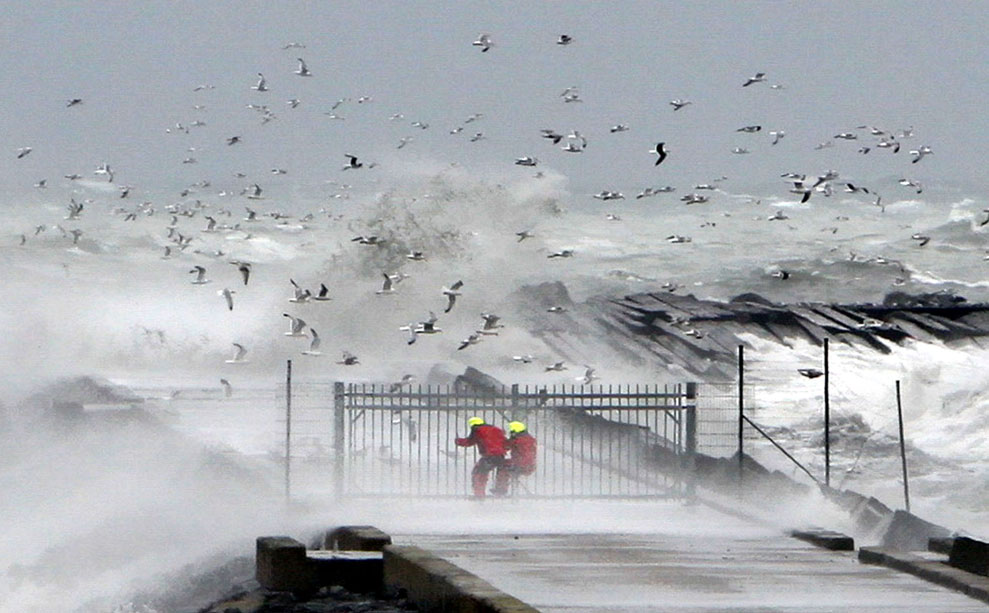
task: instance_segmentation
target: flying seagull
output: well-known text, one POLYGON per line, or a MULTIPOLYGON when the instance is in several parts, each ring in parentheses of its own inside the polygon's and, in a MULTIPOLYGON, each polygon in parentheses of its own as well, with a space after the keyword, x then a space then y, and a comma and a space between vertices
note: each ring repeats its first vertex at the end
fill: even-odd
POLYGON ((754 83, 766 81, 765 73, 759 72, 753 76, 748 78, 744 84, 743 82, 743 87, 746 87, 754 83))
POLYGON ((247 360, 245 358, 247 353, 247 349, 242 345, 238 343, 233 343, 233 345, 236 349, 234 355, 230 360, 226 360, 225 363, 232 364, 240 364, 247 363, 247 360))
POLYGON ((481 52, 488 52, 493 45, 490 35, 485 33, 480 35, 478 39, 472 42, 473 46, 481 47, 481 52))
POLYGON ((673 110, 676 111, 680 110, 684 107, 693 103, 688 100, 678 99, 674 99, 668 103, 673 106, 673 110))
POLYGON ((345 157, 348 158, 348 164, 343 167, 342 170, 354 169, 358 169, 363 167, 363 163, 358 162, 358 157, 350 154, 345 154, 345 157))
POLYGON ((303 331, 307 326, 306 322, 300 318, 295 317, 287 313, 283 313, 283 316, 288 318, 291 320, 290 325, 290 331, 285 333, 286 336, 301 337, 307 336, 303 331))
POLYGON ((296 59, 299 63, 298 69, 294 73, 297 75, 304 77, 309 77, 313 75, 309 70, 304 60, 301 57, 296 59))
POLYGON ((228 310, 233 311, 233 294, 237 292, 228 288, 225 288, 216 293, 219 295, 223 296, 228 306, 228 310))
POLYGON ((822 376, 824 373, 818 369, 810 368, 798 368, 798 373, 805 377, 812 379, 822 376))
POLYGON ((302 355, 313 356, 319 356, 323 354, 319 350, 320 343, 321 341, 315 329, 310 327, 309 331, 311 335, 311 339, 310 346, 308 350, 302 352, 302 355))
POLYGON ((457 296, 462 295, 459 291, 463 284, 463 280, 459 280, 452 284, 449 288, 445 286, 441 289, 442 294, 446 295, 448 299, 448 303, 444 311, 446 313, 450 312, 456 301, 457 296))
POLYGON ((573 40, 571 36, 566 34, 561 34, 555 43, 558 45, 567 45, 572 44, 573 40))
POLYGON ((206 270, 204 266, 197 265, 188 273, 196 273, 196 279, 191 282, 194 284, 205 284, 211 282, 205 278, 206 270))
POLYGON ((258 72, 258 80, 256 84, 250 88, 259 92, 263 92, 268 91, 268 86, 267 88, 266 80, 262 73, 258 72))
POLYGON ((665 142, 659 142, 656 146, 654 150, 649 151, 649 153, 652 153, 658 156, 654 166, 657 166, 665 160, 668 154, 668 153, 665 149, 665 142))
POLYGON ((220 382, 223 387, 225 396, 227 398, 231 397, 233 392, 232 387, 228 380, 224 378, 220 378, 220 382))

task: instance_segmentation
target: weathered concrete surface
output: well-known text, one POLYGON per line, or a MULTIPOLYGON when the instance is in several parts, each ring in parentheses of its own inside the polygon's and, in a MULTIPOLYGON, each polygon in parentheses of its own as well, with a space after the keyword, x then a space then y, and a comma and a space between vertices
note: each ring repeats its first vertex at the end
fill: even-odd
POLYGON ((854 539, 844 534, 828 530, 820 529, 812 529, 808 530, 795 530, 790 533, 793 537, 810 543, 822 548, 834 551, 854 551, 854 539))
POLYGON ((481 578, 419 547, 388 545, 384 551, 384 582, 387 589, 404 591, 410 601, 423 611, 441 611, 445 613, 538 613, 536 609, 516 598, 496 588, 481 578))
MULTIPOLYGON (((566 529, 533 534, 525 513, 516 513, 516 532, 478 534, 498 523, 484 519, 489 509, 479 507, 472 518, 473 527, 457 534, 421 534, 392 532, 396 542, 414 544, 437 553, 541 611, 612 611, 824 611, 847 610, 878 611, 985 611, 983 604, 968 597, 893 569, 860 564, 852 552, 829 552, 788 537, 783 530, 760 526, 698 506, 686 507, 676 503, 648 504, 653 520, 644 524, 639 517, 623 522, 622 505, 615 505, 613 513, 600 514, 597 533, 566 533, 566 529), (620 534, 623 526, 635 533, 620 534)), ((552 521, 535 520, 530 525, 543 527, 552 521)), ((558 513, 557 522, 565 521, 558 513)))
POLYGON ((383 551, 384 547, 392 543, 390 535, 373 526, 342 526, 327 532, 322 544, 323 549, 338 550, 365 551, 383 551))
POLYGON ((971 573, 949 565, 943 555, 931 554, 932 557, 875 547, 864 547, 859 550, 859 560, 864 563, 884 566, 922 578, 927 581, 962 593, 973 599, 989 604, 989 578, 971 573))

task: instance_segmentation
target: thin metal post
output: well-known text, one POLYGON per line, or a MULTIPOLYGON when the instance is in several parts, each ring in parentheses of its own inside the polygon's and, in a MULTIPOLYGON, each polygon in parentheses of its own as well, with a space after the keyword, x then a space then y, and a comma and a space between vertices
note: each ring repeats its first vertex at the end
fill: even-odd
POLYGON ((685 395, 687 403, 685 407, 686 414, 685 425, 685 443, 686 495, 687 501, 693 501, 696 494, 696 458, 697 436, 697 407, 696 396, 697 384, 693 382, 686 382, 685 395))
POLYGON ((900 381, 896 379, 896 396, 899 427, 899 438, 904 490, 905 504, 906 512, 910 512, 909 488, 907 466, 905 451, 904 431, 902 410, 900 388, 900 381))
POLYGON ((286 501, 290 501, 291 497, 291 415, 292 393, 292 361, 287 359, 286 376, 286 424, 284 480, 285 494, 286 501))
POLYGON ((744 429, 744 346, 740 344, 738 347, 738 429, 737 433, 738 435, 738 458, 739 482, 741 485, 744 475, 743 435, 744 429))
POLYGON ((824 338, 824 384, 824 434, 825 456, 825 485, 830 488, 830 415, 829 392, 829 338, 824 338))
POLYGON ((344 382, 334 382, 334 450, 335 454, 334 463, 334 488, 335 496, 338 500, 343 498, 345 470, 344 464, 345 458, 345 391, 344 382))

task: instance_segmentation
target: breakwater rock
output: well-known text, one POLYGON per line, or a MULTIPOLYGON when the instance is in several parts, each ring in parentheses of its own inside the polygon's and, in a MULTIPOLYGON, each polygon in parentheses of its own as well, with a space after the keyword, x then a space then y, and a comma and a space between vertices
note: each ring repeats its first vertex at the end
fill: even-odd
POLYGON ((665 292, 654 292, 615 297, 598 296, 579 303, 572 300, 563 283, 554 282, 522 287, 511 296, 530 331, 560 355, 574 360, 593 350, 586 339, 596 339, 632 362, 660 362, 679 372, 710 379, 732 378, 737 347, 749 334, 785 345, 800 339, 820 346, 826 337, 833 342, 853 345, 888 354, 894 346, 912 340, 923 342, 951 342, 989 335, 989 304, 970 304, 962 297, 946 293, 912 295, 894 291, 879 304, 773 303, 752 292, 740 295, 727 302, 665 292))

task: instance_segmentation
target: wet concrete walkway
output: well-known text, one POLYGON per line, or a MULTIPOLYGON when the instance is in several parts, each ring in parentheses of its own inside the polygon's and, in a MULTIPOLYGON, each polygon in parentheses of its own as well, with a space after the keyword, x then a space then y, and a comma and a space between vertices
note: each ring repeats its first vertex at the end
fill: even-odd
MULTIPOLYGON (((533 510, 474 508, 475 533, 396 533, 398 542, 419 545, 486 579, 495 586, 546 612, 580 611, 637 612, 653 611, 812 612, 837 611, 898 611, 947 612, 986 611, 985 605, 961 594, 890 569, 860 564, 852 552, 828 552, 784 535, 783 530, 758 526, 701 506, 686 507, 674 502, 649 505, 648 516, 642 516, 642 507, 627 518, 621 506, 588 522, 601 528, 577 532, 564 528, 573 511, 557 512, 561 530, 547 529, 554 519, 541 514, 526 521, 533 510), (514 515, 514 529, 505 529, 504 522, 514 515), (490 512, 492 521, 485 535, 485 515, 490 512)), ((468 519, 458 513, 453 522, 459 524, 468 519)))

